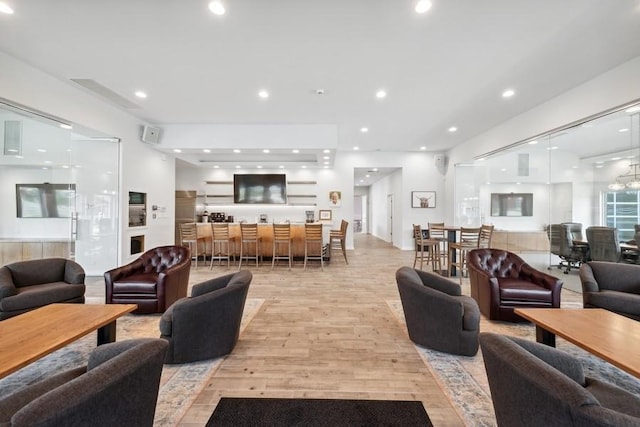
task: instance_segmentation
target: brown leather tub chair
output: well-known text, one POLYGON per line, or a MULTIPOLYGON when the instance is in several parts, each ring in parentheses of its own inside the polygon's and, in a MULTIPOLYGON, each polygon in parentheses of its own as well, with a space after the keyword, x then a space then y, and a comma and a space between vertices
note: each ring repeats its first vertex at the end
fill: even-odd
POLYGON ((147 251, 134 261, 126 265, 104 272, 106 292, 106 303, 121 304, 119 303, 137 304, 138 308, 133 312, 138 314, 161 313, 168 307, 180 298, 186 297, 191 263, 190 250, 182 246, 161 246, 147 251))
POLYGON ((512 322, 522 322, 526 320, 513 313, 514 308, 559 308, 562 280, 535 269, 514 253, 498 249, 482 248, 468 251, 467 259, 470 281, 471 295, 478 303, 481 313, 491 320, 500 320, 512 322))

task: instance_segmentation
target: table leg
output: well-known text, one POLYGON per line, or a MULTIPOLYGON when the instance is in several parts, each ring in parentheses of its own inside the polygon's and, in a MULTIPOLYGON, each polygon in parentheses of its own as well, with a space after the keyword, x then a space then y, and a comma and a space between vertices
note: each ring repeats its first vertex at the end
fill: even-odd
POLYGON ((556 335, 548 331, 537 325, 536 326, 536 341, 552 347, 556 347, 556 335))
POLYGON ((116 322, 115 320, 110 323, 102 327, 97 330, 97 346, 108 343, 115 342, 116 336, 116 322))
MULTIPOLYGON (((456 242, 457 236, 456 230, 448 230, 447 234, 447 238, 448 242, 449 243, 453 242, 454 244, 456 242)), ((447 243, 447 247, 446 249, 447 253, 447 257, 451 255, 451 262, 455 264, 457 257, 456 250, 455 252, 454 250, 452 254, 449 250, 449 246, 447 243)), ((449 272, 449 276, 452 277, 456 276, 457 270, 456 266, 452 265, 450 270, 449 272)))

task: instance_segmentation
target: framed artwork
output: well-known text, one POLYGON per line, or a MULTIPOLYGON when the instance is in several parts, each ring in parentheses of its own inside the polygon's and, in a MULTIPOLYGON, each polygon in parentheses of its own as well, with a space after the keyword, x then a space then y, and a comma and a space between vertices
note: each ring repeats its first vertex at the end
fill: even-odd
POLYGON ((330 191, 329 196, 329 203, 330 207, 340 207, 341 205, 341 191, 330 191))
POLYGON ((330 210, 319 210, 319 220, 332 220, 332 211, 330 210))
POLYGON ((411 191, 411 208, 436 208, 436 191, 411 191))

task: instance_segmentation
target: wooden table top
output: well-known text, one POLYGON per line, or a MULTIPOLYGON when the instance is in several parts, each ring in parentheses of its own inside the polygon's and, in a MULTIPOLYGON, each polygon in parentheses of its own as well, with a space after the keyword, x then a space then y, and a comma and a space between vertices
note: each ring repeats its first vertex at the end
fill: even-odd
POLYGON ((50 304, 0 322, 0 379, 15 371, 89 333, 114 321, 119 317, 136 309, 137 304, 50 304))
POLYGON ((514 312, 548 331, 557 335, 616 366, 634 376, 640 378, 640 322, 634 320, 603 309, 590 309, 516 308, 514 312))

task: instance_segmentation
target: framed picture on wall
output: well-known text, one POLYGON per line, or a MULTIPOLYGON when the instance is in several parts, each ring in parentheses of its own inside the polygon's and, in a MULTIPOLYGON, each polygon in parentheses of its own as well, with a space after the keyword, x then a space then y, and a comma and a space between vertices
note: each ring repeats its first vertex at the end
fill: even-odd
POLYGON ((330 210, 319 210, 319 220, 324 221, 328 221, 332 220, 332 211, 330 210))
POLYGON ((436 191, 411 191, 411 208, 436 208, 436 191))
POLYGON ((340 207, 341 205, 341 191, 334 191, 336 190, 329 192, 329 203, 330 207, 340 207))

